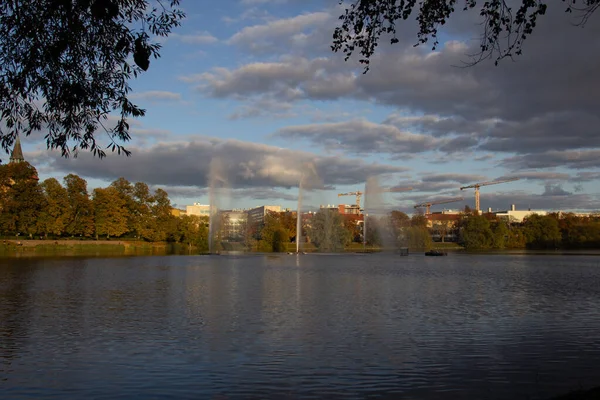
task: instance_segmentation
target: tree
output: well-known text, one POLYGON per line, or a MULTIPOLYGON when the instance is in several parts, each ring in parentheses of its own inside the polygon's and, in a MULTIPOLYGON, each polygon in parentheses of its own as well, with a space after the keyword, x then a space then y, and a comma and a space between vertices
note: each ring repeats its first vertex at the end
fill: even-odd
POLYGON ((144 237, 144 234, 147 228, 150 224, 151 214, 151 205, 154 199, 147 184, 140 182, 136 182, 133 187, 133 203, 132 208, 130 211, 131 222, 131 227, 137 238, 138 237, 144 237))
MULTIPOLYGON (((411 0, 355 0, 339 19, 342 23, 334 29, 332 51, 342 51, 347 61, 357 49, 360 53, 359 62, 365 65, 365 73, 368 71, 371 59, 382 36, 389 37, 390 44, 399 43, 396 33, 396 25, 398 21, 409 19, 414 12, 418 23, 417 42, 415 46, 423 44, 431 44, 434 51, 438 45, 438 28, 447 22, 456 10, 456 0, 419 1, 411 0)), ((473 63, 486 59, 494 58, 496 66, 503 58, 521 55, 523 42, 534 32, 538 18, 546 13, 547 7, 544 1, 522 0, 514 8, 505 0, 499 0, 480 2, 476 0, 465 0, 462 11, 478 8, 482 20, 483 32, 481 36, 480 51, 475 57, 473 63)), ((600 0, 583 0, 577 4, 577 0, 562 0, 566 5, 566 12, 577 11, 581 13, 580 25, 585 25, 588 19, 600 6, 600 0)))
POLYGON ((201 252, 208 252, 208 218, 192 215, 185 215, 178 219, 178 224, 179 242, 186 244, 190 248, 194 246, 201 252))
POLYGON ((290 240, 290 232, 284 225, 280 213, 269 211, 265 216, 264 224, 260 232, 260 250, 265 251, 273 251, 278 252, 286 250, 285 246, 290 240))
POLYGON ((490 223, 484 216, 476 215, 471 215, 466 217, 462 222, 462 240, 466 249, 473 250, 486 249, 490 247, 492 243, 492 231, 490 227, 490 223))
POLYGON ((399 241, 400 247, 407 247, 412 250, 412 249, 419 250, 428 250, 432 248, 432 243, 431 236, 426 228, 421 226, 411 226, 413 227, 407 228, 406 232, 401 241, 399 241))
POLYGON ((129 181, 122 177, 112 182, 110 186, 115 188, 124 202, 126 211, 127 219, 127 232, 134 232, 135 230, 137 219, 139 214, 138 209, 138 203, 134 197, 134 187, 129 181))
POLYGON ((350 217, 346 215, 347 216, 343 216, 344 220, 344 229, 345 229, 349 232, 351 239, 352 242, 360 242, 361 240, 362 229, 361 225, 357 224, 358 220, 350 217))
POLYGON ((150 208, 150 214, 151 216, 149 229, 147 230, 148 236, 145 238, 153 241, 174 241, 174 236, 177 229, 177 221, 171 212, 172 207, 167 192, 160 188, 155 191, 153 198, 153 202, 150 208))
POLYGON ((450 233, 451 233, 454 228, 454 221, 448 220, 438 220, 440 221, 436 221, 433 225, 433 230, 438 234, 439 234, 441 242, 444 243, 445 241, 446 236, 450 233))
POLYGON ((343 218, 336 210, 330 210, 324 209, 316 213, 311 219, 310 224, 309 234, 312 240, 320 251, 339 251, 344 249, 345 245, 349 244, 351 240, 351 235, 349 231, 345 229, 343 218))
POLYGON ((14 163, 0 166, 1 201, 0 208, 2 212, 0 214, 0 229, 6 233, 14 233, 27 234, 31 236, 37 232, 37 222, 43 203, 44 197, 38 182, 37 172, 35 168, 25 161, 20 163, 14 163))
POLYGON ((420 213, 416 213, 411 217, 410 224, 413 227, 419 227, 426 228, 428 224, 428 222, 426 216, 420 213))
POLYGON ((156 38, 167 36, 174 27, 178 26, 185 15, 178 7, 180 0, 157 0, 157 7, 152 7, 149 0, 5 0, 0 2, 0 110, 5 127, 0 127, 0 143, 7 152, 18 133, 29 135, 32 131, 47 130, 46 141, 48 148, 59 149, 64 157, 81 149, 88 149, 101 158, 106 156, 101 144, 97 144, 97 129, 105 131, 110 139, 108 147, 113 151, 129 153, 120 143, 130 139, 127 117, 141 117, 146 113, 127 98, 130 91, 129 81, 148 69, 151 57, 157 58, 161 47, 156 38), (107 116, 114 111, 119 115, 115 127, 106 126, 107 116))
POLYGON ((390 217, 392 222, 392 224, 396 230, 398 230, 409 227, 411 222, 411 220, 406 213, 400 211, 394 210, 395 211, 391 211, 390 217))
POLYGON ((537 248, 555 248, 559 246, 561 239, 561 234, 557 220, 549 216, 544 216, 536 214, 531 214, 525 218, 523 225, 528 247, 537 248))
POLYGON ((45 234, 62 235, 66 230, 67 225, 71 219, 71 209, 67 190, 63 187, 57 179, 53 178, 49 178, 42 182, 41 187, 43 191, 45 199, 45 204, 40 214, 38 221, 38 231, 45 234))
POLYGON ((69 174, 64 179, 70 206, 69 219, 66 226, 66 233, 70 235, 88 237, 92 236, 94 229, 94 217, 93 202, 90 200, 87 189, 87 182, 78 176, 73 174, 69 174))
POLYGON ((127 230, 127 216, 124 208, 125 202, 117 190, 113 187, 109 187, 105 189, 98 188, 94 190, 93 197, 95 216, 95 227, 96 235, 106 235, 107 239, 112 236, 117 237, 123 235, 127 230))
POLYGON ((491 246, 496 249, 503 249, 509 245, 509 234, 508 223, 505 219, 501 219, 496 221, 492 226, 492 239, 491 246))

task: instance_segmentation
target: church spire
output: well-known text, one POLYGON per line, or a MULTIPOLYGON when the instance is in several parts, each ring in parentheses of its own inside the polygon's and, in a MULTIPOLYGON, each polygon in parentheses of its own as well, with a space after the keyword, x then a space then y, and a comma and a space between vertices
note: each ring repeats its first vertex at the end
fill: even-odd
POLYGON ((25 161, 23 155, 19 136, 17 134, 17 137, 10 158, 10 163, 19 163, 25 161))

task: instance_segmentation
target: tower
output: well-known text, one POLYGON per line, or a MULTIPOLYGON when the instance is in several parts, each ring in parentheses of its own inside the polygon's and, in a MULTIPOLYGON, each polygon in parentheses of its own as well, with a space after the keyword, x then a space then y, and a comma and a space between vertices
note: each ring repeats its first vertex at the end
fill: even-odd
POLYGON ((10 158, 10 163, 20 163, 25 161, 23 155, 19 136, 17 134, 17 137, 10 158))

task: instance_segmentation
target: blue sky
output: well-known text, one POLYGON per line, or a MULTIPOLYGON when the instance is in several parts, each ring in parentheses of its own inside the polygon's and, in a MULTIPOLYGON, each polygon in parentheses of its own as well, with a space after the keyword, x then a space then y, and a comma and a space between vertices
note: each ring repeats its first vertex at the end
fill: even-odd
POLYGON ((294 208, 300 172, 312 164, 325 189, 312 196, 312 203, 339 203, 336 193, 363 189, 367 178, 377 175, 382 186, 413 186, 414 191, 385 196, 391 207, 411 212, 414 202, 463 195, 466 201, 451 206, 475 205, 472 191, 460 192, 459 186, 509 176, 521 177, 520 181, 482 188, 482 208, 505 209, 514 203, 520 209, 597 210, 600 145, 597 89, 600 79, 589 72, 600 68, 597 17, 583 29, 574 28, 560 10, 548 14, 526 44, 522 58, 504 61, 496 68, 491 60, 469 68, 457 68, 478 45, 477 14, 460 13, 441 35, 443 42, 435 53, 424 47, 413 48, 417 31, 413 22, 400 24, 398 45, 381 44, 370 71, 363 75, 361 65, 329 50, 331 35, 342 10, 336 1, 262 0, 226 0, 211 3, 183 0, 182 5, 188 17, 163 44, 162 57, 151 62, 150 69, 133 82, 132 100, 147 110, 147 116, 132 123, 131 158, 113 155, 102 161, 85 154, 67 160, 47 151, 37 137, 24 138, 25 157, 38 168, 41 178, 64 176, 72 171, 88 180, 89 188, 104 186, 120 176, 166 189, 177 206, 208 201, 207 180, 212 159, 220 159, 220 173, 229 184, 229 206, 244 208, 268 203, 294 208))

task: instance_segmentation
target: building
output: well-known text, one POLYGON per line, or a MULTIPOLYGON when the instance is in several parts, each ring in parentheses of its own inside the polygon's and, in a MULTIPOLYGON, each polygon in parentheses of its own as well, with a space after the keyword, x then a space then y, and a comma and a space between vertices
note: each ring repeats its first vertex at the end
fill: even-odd
POLYGON ((339 208, 333 204, 328 204, 326 205, 320 205, 320 210, 338 211, 339 211, 339 208))
POLYGON ((461 218, 462 214, 460 211, 444 210, 445 211, 432 213, 426 215, 427 223, 427 228, 429 228, 432 233, 432 238, 434 241, 451 242, 455 241, 458 239, 456 227, 461 218))
POLYGON ((498 211, 493 213, 498 217, 503 218, 508 218, 509 222, 518 223, 522 223, 525 218, 531 215, 536 214, 542 216, 548 215, 548 211, 540 210, 517 210, 515 204, 512 204, 509 210, 505 211, 498 211))
POLYGON ((349 205, 343 204, 339 204, 338 206, 338 210, 340 214, 353 215, 360 215, 361 211, 359 206, 355 204, 349 205))
POLYGON ((171 208, 171 214, 176 217, 181 217, 185 215, 186 215, 186 211, 184 210, 179 209, 175 208, 171 208))
POLYGON ((222 221, 224 221, 223 233, 225 238, 229 240, 237 240, 241 239, 244 235, 244 227, 246 226, 247 216, 247 210, 233 209, 235 210, 220 210, 219 213, 222 218, 222 221))
POLYGON ((24 162, 24 157, 22 151, 19 135, 18 137, 17 135, 16 140, 10 158, 10 162, 11 164, 24 162))
POLYGON ((281 206, 271 206, 266 205, 253 208, 246 211, 248 223, 252 225, 260 225, 264 224, 265 217, 269 211, 278 213, 281 212, 281 206))
POLYGON ((210 205, 205 205, 198 203, 194 203, 194 204, 190 206, 186 206, 186 209, 185 214, 187 215, 206 216, 210 216, 210 205))

